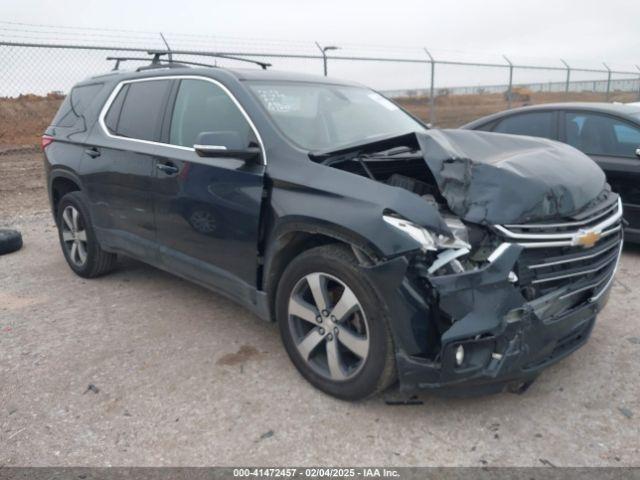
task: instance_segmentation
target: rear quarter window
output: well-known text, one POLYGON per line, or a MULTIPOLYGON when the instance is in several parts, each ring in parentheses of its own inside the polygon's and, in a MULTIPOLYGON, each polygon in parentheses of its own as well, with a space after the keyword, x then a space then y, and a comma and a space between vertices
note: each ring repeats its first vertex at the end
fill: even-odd
POLYGON ((110 132, 119 136, 150 141, 158 141, 159 127, 164 111, 165 101, 171 85, 171 80, 146 80, 148 81, 132 82, 123 86, 110 106, 105 119, 105 123, 110 132))
POLYGON ((74 87, 64 100, 60 108, 51 123, 51 125, 59 127, 73 127, 79 119, 84 117, 86 111, 96 99, 98 94, 105 85, 101 83, 95 84, 85 85, 74 87))

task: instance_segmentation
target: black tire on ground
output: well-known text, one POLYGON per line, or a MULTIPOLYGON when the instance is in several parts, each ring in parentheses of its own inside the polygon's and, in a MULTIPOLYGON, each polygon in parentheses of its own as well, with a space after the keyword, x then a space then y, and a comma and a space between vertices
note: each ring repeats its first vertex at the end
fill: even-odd
POLYGON ((22 237, 19 231, 14 230, 4 229, 0 229, 0 255, 10 253, 19 250, 23 245, 22 237))
POLYGON ((66 260, 71 269, 78 275, 85 278, 93 278, 108 273, 115 267, 117 259, 117 255, 112 253, 105 252, 100 246, 97 240, 83 194, 77 191, 66 194, 60 201, 57 210, 57 223, 61 247, 66 260), (71 251, 65 244, 63 237, 64 212, 69 207, 73 207, 78 213, 78 220, 80 227, 79 231, 84 229, 86 237, 85 247, 86 255, 84 262, 78 264, 71 259, 71 251))
MULTIPOLYGON (((351 250, 344 244, 332 244, 314 248, 304 252, 294 259, 285 270, 278 285, 276 297, 276 315, 285 349, 299 372, 313 385, 324 392, 344 400, 358 400, 373 396, 385 390, 396 381, 396 367, 393 341, 384 307, 367 277, 360 267, 351 250), (296 345, 296 340, 290 326, 289 311, 289 298, 306 275, 320 272, 338 279, 352 291, 363 310, 367 326, 369 343, 368 354, 353 375, 344 380, 334 380, 317 372, 303 357, 296 345)), ((308 327, 312 330, 320 326, 310 323, 308 327)), ((334 324, 325 323, 333 328, 334 324)))

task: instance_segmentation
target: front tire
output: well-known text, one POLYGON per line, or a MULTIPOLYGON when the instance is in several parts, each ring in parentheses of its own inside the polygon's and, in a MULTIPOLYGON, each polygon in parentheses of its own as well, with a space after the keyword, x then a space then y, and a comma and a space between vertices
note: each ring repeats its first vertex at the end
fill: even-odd
POLYGON ((393 343, 384 307, 351 251, 345 245, 333 244, 311 249, 296 257, 285 270, 279 283, 276 298, 276 315, 285 348, 295 366, 306 379, 317 388, 333 396, 347 400, 357 400, 372 396, 386 389, 394 382, 396 375, 393 343))
POLYGON ((80 192, 70 192, 60 200, 57 210, 57 223, 61 248, 69 266, 77 275, 86 278, 93 278, 107 273, 115 267, 117 255, 103 251, 97 240, 83 196, 80 192))

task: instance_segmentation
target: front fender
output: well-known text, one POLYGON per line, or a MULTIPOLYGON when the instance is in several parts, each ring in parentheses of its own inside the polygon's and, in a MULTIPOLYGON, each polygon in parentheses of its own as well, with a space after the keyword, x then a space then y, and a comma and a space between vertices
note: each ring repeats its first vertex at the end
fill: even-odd
MULTIPOLYGON (((367 179, 336 170, 335 178, 339 183, 330 184, 330 188, 322 189, 298 185, 284 184, 274 185, 271 194, 271 205, 273 217, 272 228, 276 231, 284 231, 296 225, 304 225, 306 229, 314 229, 335 234, 345 238, 350 243, 365 247, 383 258, 391 258, 420 248, 420 244, 406 234, 384 221, 383 217, 386 212, 392 211, 413 222, 439 232, 448 233, 448 229, 436 208, 418 196, 403 189, 375 183, 367 179), (352 184, 350 189, 344 180, 346 175, 352 184)), ((320 167, 323 171, 332 169, 320 167)))

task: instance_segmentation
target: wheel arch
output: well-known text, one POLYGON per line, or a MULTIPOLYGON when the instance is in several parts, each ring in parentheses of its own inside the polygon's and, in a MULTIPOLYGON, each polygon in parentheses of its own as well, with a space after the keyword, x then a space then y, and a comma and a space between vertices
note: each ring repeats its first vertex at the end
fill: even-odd
POLYGON ((270 320, 275 321, 275 298, 279 282, 286 267, 293 259, 305 251, 315 247, 335 243, 339 243, 349 246, 360 261, 366 263, 372 263, 381 257, 381 253, 377 251, 372 244, 357 234, 339 226, 313 221, 305 221, 295 220, 282 225, 273 232, 270 236, 269 246, 266 251, 264 266, 259 277, 260 287, 267 295, 270 320))
POLYGON ((54 219, 57 219, 57 208, 63 196, 73 191, 83 191, 82 185, 79 178, 75 174, 62 170, 57 171, 53 171, 50 176, 49 186, 50 202, 54 219))

